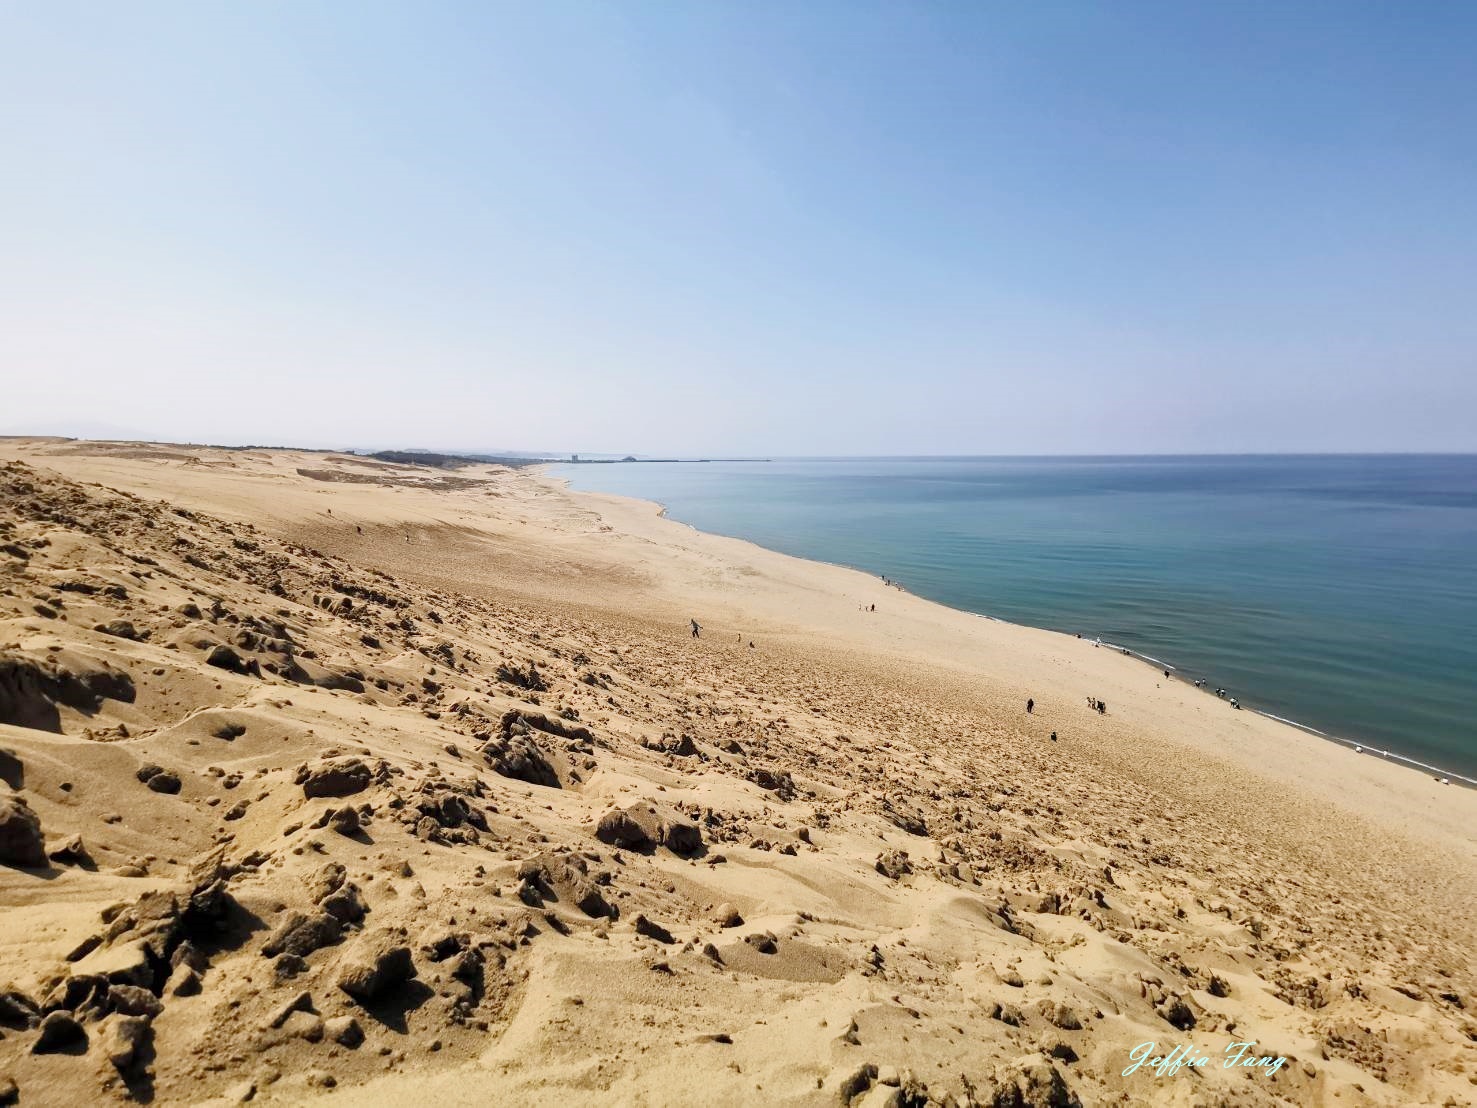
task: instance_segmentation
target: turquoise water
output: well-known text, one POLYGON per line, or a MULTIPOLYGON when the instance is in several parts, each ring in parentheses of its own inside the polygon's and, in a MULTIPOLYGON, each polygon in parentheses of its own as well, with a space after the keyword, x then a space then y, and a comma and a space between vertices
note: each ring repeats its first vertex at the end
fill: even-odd
POLYGON ((1477 668, 1477 456, 1381 456, 837 459, 750 463, 567 465, 550 470, 578 488, 660 501, 674 519, 794 555, 857 567, 899 581, 911 591, 957 608, 1102 639, 1174 665, 1181 675, 1224 687, 1245 706, 1465 775, 1477 777, 1477 729, 1471 723, 1477 668))

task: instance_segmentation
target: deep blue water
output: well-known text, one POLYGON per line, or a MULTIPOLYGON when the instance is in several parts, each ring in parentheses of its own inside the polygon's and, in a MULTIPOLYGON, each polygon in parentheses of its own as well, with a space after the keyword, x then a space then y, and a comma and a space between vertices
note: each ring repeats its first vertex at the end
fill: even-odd
POLYGON ((782 460, 768 463, 566 465, 551 468, 575 487, 660 501, 674 519, 795 555, 848 565, 893 578, 915 593, 961 609, 1103 639, 1173 664, 1185 677, 1204 677, 1251 707, 1477 778, 1477 733, 1471 714, 1477 692, 1477 455, 782 460))

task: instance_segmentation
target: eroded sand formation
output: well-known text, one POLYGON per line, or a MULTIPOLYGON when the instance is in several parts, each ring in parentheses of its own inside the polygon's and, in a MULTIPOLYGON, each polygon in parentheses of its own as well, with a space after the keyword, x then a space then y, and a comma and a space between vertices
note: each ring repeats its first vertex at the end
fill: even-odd
MULTIPOLYGON (((1465 1104, 1477 1099, 1472 847, 1443 828, 1348 826, 1303 852, 1288 838, 1342 817, 1314 795, 1261 800, 1276 836, 1184 792, 1116 771, 1110 735, 1069 752, 1026 730, 995 701, 973 703, 924 661, 909 668, 768 622, 769 637, 711 628, 696 644, 661 599, 642 591, 643 566, 574 542, 612 527, 550 485, 542 517, 526 501, 531 476, 474 468, 442 486, 422 471, 339 457, 12 443, 0 486, 0 1103, 75 1104, 91 1101, 438 1103, 1191 1104, 1465 1104), (1197 1045, 1211 1065, 1173 1075, 1121 1074, 1142 1042, 1197 1045), (1281 1068, 1222 1067, 1224 1044, 1251 1040, 1281 1068), (324 508, 303 506, 327 488, 360 497, 324 508), (462 519, 473 499, 503 530, 462 519), (57 469, 143 494, 75 482, 57 469)), ((1082 699, 1067 677, 1043 673, 1036 696, 1043 719, 1082 699)), ((700 578, 744 573, 690 557, 700 578)), ((1444 794, 1450 823, 1473 806, 1444 794)))

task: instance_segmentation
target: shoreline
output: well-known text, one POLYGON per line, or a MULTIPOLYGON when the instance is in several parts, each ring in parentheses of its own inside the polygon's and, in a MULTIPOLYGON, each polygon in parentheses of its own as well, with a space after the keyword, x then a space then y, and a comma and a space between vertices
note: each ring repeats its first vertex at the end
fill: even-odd
MULTIPOLYGON (((620 499, 653 507, 657 518, 671 522, 698 534, 745 543, 782 557, 792 557, 804 562, 851 571, 879 579, 901 592, 953 612, 980 617, 993 622, 1092 642, 1176 675, 1182 672, 1175 664, 1115 643, 1041 624, 1018 621, 945 603, 913 592, 897 581, 861 566, 789 554, 766 547, 743 536, 707 531, 671 515, 668 505, 653 499, 574 488, 570 479, 547 472, 547 466, 570 463, 546 462, 529 467, 527 473, 553 483, 571 497, 587 496, 620 499)), ((1251 705, 1243 705, 1244 709, 1266 719, 1373 759, 1382 764, 1397 764, 1412 771, 1431 775, 1439 783, 1477 790, 1477 776, 1470 776, 1364 741, 1352 739, 1251 705)), ((1188 678, 1177 676, 1178 680, 1196 691, 1214 697, 1207 687, 1196 686, 1188 678)))
MULTIPOLYGON (((1159 746, 1166 761, 1203 758, 1222 767, 1206 774, 1206 784, 1230 773, 1244 777, 1237 786, 1189 790, 1198 803, 1219 806, 1225 814, 1240 806, 1246 828, 1264 826, 1268 810, 1246 791, 1253 781, 1341 810, 1340 827, 1366 821, 1381 828, 1373 841, 1388 842, 1393 834, 1423 843, 1422 852, 1433 849, 1467 857, 1472 872, 1477 872, 1477 822, 1469 809, 1477 789, 1440 784, 1440 778, 1425 770, 1357 750, 1358 743, 1324 735, 1255 710, 1235 712, 1205 690, 1179 680, 1171 688, 1194 696, 1185 705, 1193 713, 1211 705, 1227 708, 1221 720, 1193 723, 1176 711, 1169 733, 1137 716, 1144 703, 1130 703, 1136 718, 1126 722, 1115 697, 1109 721, 1133 751, 1117 764, 1130 775, 1138 772, 1139 748, 1159 746), (1231 727, 1246 740, 1261 733, 1267 741, 1226 743, 1225 736, 1231 727)), ((825 574, 825 590, 849 601, 853 589, 871 589, 898 596, 871 571, 775 551, 746 539, 707 532, 669 516, 659 502, 618 494, 573 490, 563 478, 528 470, 527 478, 547 485, 599 518, 615 518, 616 528, 649 543, 672 545, 682 558, 692 552, 733 562, 757 555, 803 577, 825 574)), ((1007 636, 1001 648, 1017 654, 1035 640, 1069 650, 1092 642, 1068 632, 1010 621, 958 608, 913 593, 902 592, 910 606, 920 607, 929 627, 993 625, 1007 636)), ((932 660, 972 685, 985 678, 992 668, 981 658, 972 665, 951 648, 932 660)), ((1129 656, 1135 684, 1142 695, 1155 685, 1142 677, 1159 675, 1139 658, 1129 656)), ((1117 651, 1086 650, 1082 654, 1091 661, 1113 663, 1126 657, 1117 651)), ((897 647, 882 647, 916 663, 925 656, 913 642, 897 647)), ((1167 789, 1169 781, 1151 772, 1140 780, 1151 788, 1167 789)))

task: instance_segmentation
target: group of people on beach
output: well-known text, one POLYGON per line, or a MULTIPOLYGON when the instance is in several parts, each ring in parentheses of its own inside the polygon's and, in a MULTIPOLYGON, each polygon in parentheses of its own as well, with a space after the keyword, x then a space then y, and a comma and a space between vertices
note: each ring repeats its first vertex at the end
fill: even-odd
MULTIPOLYGON (((1227 699, 1228 695, 1226 689, 1218 687, 1213 691, 1218 698, 1227 699)), ((1238 698, 1230 697, 1228 702, 1233 709, 1241 709, 1238 698)), ((1205 684, 1204 680, 1200 680, 1196 682, 1196 686, 1201 688, 1205 684)))
MULTIPOLYGON (((703 627, 694 619, 689 619, 692 638, 700 638, 703 627)), ((736 632, 736 636, 739 646, 743 644, 743 634, 736 632)), ((755 644, 751 639, 748 644, 749 649, 755 649, 755 644)))
MULTIPOLYGON (((1102 715, 1106 715, 1106 702, 1092 696, 1086 696, 1087 706, 1102 715)), ((1033 697, 1028 697, 1025 703, 1025 710, 1028 715, 1034 715, 1035 702, 1033 697)), ((1050 734, 1050 741, 1057 742, 1058 738, 1057 732, 1053 730, 1050 734)))
MULTIPOLYGON (((1086 700, 1089 710, 1095 710, 1101 715, 1106 715, 1106 702, 1096 697, 1087 696, 1086 700)), ((702 627, 695 619, 690 619, 691 637, 700 638, 702 627)), ((1024 704, 1027 715, 1033 714, 1035 705, 1034 698, 1029 697, 1024 704)), ((867 612, 876 612, 876 604, 859 605, 859 610, 867 612)), ((1217 688, 1214 693, 1220 698, 1225 699, 1227 695, 1225 688, 1217 688)), ((1236 698, 1230 698, 1229 703, 1232 708, 1239 710, 1241 706, 1236 698)), ((1198 679, 1194 681, 1195 688, 1202 688, 1206 683, 1204 679, 1198 679)), ((883 577, 883 583, 897 587, 895 583, 883 577)), ((1050 737, 1051 741, 1057 741, 1057 733, 1053 731, 1050 737)), ((1167 678, 1172 675, 1167 668, 1163 674, 1167 678)), ((738 634, 738 642, 742 645, 743 638, 742 634, 738 634)), ((1096 640, 1093 645, 1098 646, 1101 640, 1096 640)), ((749 647, 753 649, 754 645, 750 640, 749 647)), ((1127 649, 1124 654, 1130 653, 1127 649)))
MULTIPOLYGON (((1095 698, 1088 696, 1087 700, 1089 708, 1096 710, 1105 715, 1106 709, 1105 704, 1095 698)), ((1223 688, 1216 688, 1214 692, 1216 696, 1222 699, 1228 699, 1228 692, 1223 688)), ((1237 698, 1229 697, 1229 704, 1234 709, 1240 710, 1242 706, 1237 698)), ((1204 688, 1206 684, 1205 678, 1195 679, 1193 683, 1195 688, 1204 688)), ((1164 669, 1163 674, 1166 679, 1170 678, 1172 674, 1170 669, 1164 669)), ((1129 655, 1133 654, 1128 648, 1119 648, 1123 654, 1129 655)), ((1101 646, 1101 639, 1095 639, 1094 647, 1101 646)), ((1080 632, 1075 636, 1079 639, 1084 638, 1080 632)))

